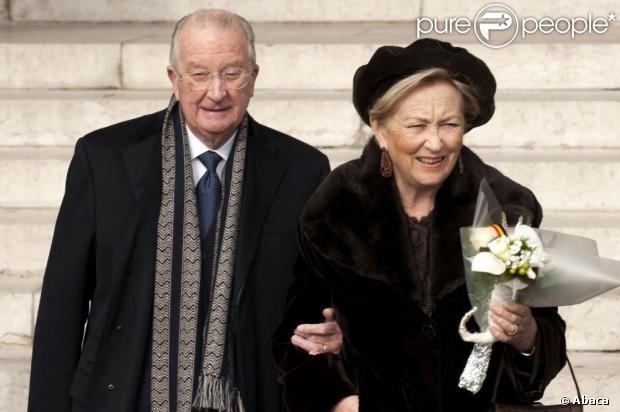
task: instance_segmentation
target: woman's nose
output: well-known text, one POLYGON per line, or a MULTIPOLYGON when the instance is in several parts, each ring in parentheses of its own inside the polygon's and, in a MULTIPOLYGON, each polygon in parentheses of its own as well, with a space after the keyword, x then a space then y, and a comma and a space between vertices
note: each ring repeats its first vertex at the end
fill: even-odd
POLYGON ((433 126, 428 129, 428 131, 425 142, 425 146, 430 150, 437 151, 441 149, 443 145, 443 140, 440 133, 439 126, 433 126))

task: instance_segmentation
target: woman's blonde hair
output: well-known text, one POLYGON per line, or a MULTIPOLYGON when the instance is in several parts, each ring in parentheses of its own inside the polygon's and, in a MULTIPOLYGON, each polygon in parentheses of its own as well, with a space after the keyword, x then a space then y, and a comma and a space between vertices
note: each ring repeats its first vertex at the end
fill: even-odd
POLYGON ((379 124, 383 123, 390 114, 399 100, 421 85, 439 81, 447 81, 453 85, 459 92, 463 99, 463 112, 466 125, 465 130, 468 131, 471 127, 472 121, 478 116, 480 109, 472 87, 452 77, 446 69, 437 68, 433 68, 415 73, 399 81, 392 86, 377 100, 369 111, 369 118, 376 120, 379 124))

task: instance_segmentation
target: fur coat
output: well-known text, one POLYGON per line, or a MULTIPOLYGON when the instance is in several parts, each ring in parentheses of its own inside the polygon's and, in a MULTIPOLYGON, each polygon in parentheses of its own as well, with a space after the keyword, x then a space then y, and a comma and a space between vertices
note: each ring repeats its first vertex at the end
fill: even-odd
POLYGON ((534 356, 525 357, 510 346, 499 343, 495 345, 487 379, 481 391, 474 395, 458 387, 458 380, 473 345, 462 341, 457 331, 459 320, 470 307, 465 283, 458 228, 471 225, 480 181, 485 176, 513 225, 520 215, 537 227, 542 219, 542 209, 531 191, 509 179, 485 163, 468 148, 462 147, 459 163, 437 192, 432 220, 429 257, 431 278, 432 312, 428 317, 422 310, 417 291, 421 286, 416 271, 406 220, 393 179, 382 178, 379 173, 380 150, 374 138, 366 147, 361 158, 347 163, 332 172, 309 200, 301 216, 298 235, 304 261, 299 264, 300 274, 289 290, 287 309, 274 339, 274 354, 289 411, 328 412, 337 401, 356 392, 360 397, 360 412, 488 410, 495 381, 500 378, 496 401, 506 403, 529 403, 541 397, 546 386, 564 365, 565 343, 565 325, 555 308, 532 309, 539 328, 534 356), (320 309, 331 305, 335 308, 344 337, 344 344, 340 355, 310 356, 289 344, 294 328, 299 323, 320 322, 320 309), (500 357, 504 361, 500 371, 500 357))

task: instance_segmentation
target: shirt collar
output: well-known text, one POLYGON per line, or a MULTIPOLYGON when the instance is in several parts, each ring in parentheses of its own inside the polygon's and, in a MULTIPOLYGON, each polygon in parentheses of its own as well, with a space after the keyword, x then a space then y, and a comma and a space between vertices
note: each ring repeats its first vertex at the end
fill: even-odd
POLYGON ((191 159, 193 160, 202 154, 207 151, 214 151, 226 162, 231 152, 237 132, 237 130, 235 130, 231 137, 221 146, 217 149, 214 150, 205 145, 191 130, 186 124, 186 130, 188 135, 188 139, 191 159))

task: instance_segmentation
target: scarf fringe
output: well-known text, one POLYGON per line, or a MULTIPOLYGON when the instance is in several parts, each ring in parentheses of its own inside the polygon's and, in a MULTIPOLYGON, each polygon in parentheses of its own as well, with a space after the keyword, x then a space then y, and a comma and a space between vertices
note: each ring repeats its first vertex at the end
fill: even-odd
POLYGON ((231 386, 228 381, 220 378, 209 375, 201 375, 200 380, 196 396, 193 403, 193 407, 199 410, 210 409, 214 409, 218 411, 233 412, 245 412, 243 404, 239 390, 231 386))

